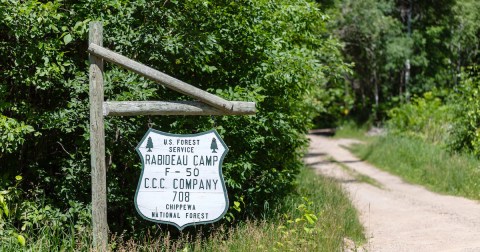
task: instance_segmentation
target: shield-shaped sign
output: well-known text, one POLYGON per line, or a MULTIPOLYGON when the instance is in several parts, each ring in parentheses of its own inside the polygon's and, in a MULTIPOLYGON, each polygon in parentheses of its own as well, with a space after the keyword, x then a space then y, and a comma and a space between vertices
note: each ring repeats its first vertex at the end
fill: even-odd
POLYGON ((229 149, 215 130, 194 134, 173 134, 151 129, 150 128, 136 148, 142 162, 142 172, 139 180, 135 197, 135 206, 138 212, 144 219, 159 223, 171 224, 182 230, 185 226, 210 223, 220 220, 228 209, 228 197, 222 173, 222 162, 229 149))

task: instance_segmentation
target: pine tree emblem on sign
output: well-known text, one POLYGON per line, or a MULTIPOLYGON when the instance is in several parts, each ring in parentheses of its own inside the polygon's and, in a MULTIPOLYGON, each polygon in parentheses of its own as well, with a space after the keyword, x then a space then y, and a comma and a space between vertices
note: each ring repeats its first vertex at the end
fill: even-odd
POLYGON ((228 197, 222 173, 222 162, 229 149, 215 130, 194 134, 185 135, 168 133, 149 129, 136 149, 142 161, 142 172, 137 187, 135 198, 135 206, 138 212, 144 219, 155 222, 174 225, 180 230, 187 226, 192 225, 211 223, 220 220, 228 209, 228 197))

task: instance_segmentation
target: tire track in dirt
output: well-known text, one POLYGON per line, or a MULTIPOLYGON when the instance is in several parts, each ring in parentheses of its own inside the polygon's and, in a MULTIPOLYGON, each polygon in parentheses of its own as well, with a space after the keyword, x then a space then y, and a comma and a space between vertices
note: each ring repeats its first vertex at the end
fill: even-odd
POLYGON ((319 173, 337 179, 349 194, 353 203, 360 213, 360 218, 365 228, 368 241, 363 247, 369 251, 480 251, 480 203, 460 197, 442 195, 428 191, 424 187, 410 184, 397 177, 378 169, 367 163, 360 160, 342 147, 354 143, 356 140, 340 139, 334 139, 314 134, 309 134, 310 144, 309 152, 305 159, 306 164, 315 169, 319 173), (380 186, 363 182, 350 172, 340 166, 344 166, 356 174, 367 176, 375 180, 380 186))

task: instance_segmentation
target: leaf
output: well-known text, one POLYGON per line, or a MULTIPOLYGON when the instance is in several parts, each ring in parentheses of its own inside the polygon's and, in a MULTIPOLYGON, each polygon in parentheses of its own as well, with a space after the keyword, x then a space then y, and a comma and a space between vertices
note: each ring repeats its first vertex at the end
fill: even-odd
POLYGON ((71 34, 67 33, 69 34, 67 34, 63 37, 64 43, 65 45, 69 44, 72 40, 72 38, 71 34))
POLYGON ((317 219, 317 217, 315 215, 311 214, 305 214, 305 217, 309 223, 310 224, 314 224, 317 219))
POLYGON ((9 215, 9 209, 7 205, 7 204, 4 203, 3 206, 3 210, 6 217, 10 216, 9 215))
POLYGON ((21 246, 25 246, 26 242, 26 241, 23 235, 17 235, 17 240, 21 246))
POLYGON ((83 22, 81 21, 77 21, 74 27, 73 26, 73 30, 77 30, 82 24, 83 26, 83 22))
POLYGON ((18 181, 20 181, 24 178, 20 175, 18 175, 14 178, 18 181))

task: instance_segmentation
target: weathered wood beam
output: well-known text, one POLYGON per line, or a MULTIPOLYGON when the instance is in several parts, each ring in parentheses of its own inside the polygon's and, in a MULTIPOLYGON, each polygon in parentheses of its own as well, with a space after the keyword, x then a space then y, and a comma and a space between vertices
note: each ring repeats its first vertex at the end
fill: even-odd
POLYGON ((159 71, 114 52, 107 49, 95 43, 89 43, 88 52, 120 66, 161 84, 169 88, 194 98, 223 111, 232 111, 233 105, 231 102, 193 86, 159 71))
MULTIPOLYGON (((90 142, 91 164, 92 196, 92 214, 93 236, 93 251, 107 252, 108 238, 107 209, 106 182, 105 143, 103 109, 104 98, 103 79, 103 59, 91 54, 89 56, 90 65, 89 70, 89 89, 90 111, 90 142)), ((101 22, 92 22, 89 26, 89 43, 93 43, 102 45, 103 37, 103 27, 101 22)))
POLYGON ((112 101, 108 102, 104 102, 104 110, 103 112, 104 116, 123 116, 146 115, 250 115, 255 114, 256 110, 255 106, 255 102, 249 102, 231 101, 233 106, 231 110, 227 111, 222 111, 204 103, 192 101, 112 101))

